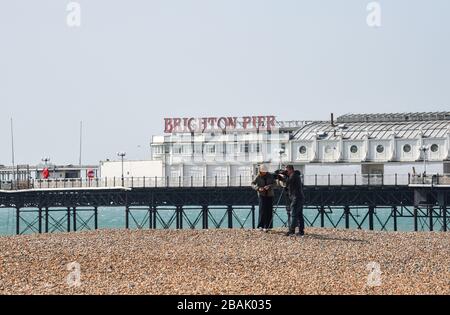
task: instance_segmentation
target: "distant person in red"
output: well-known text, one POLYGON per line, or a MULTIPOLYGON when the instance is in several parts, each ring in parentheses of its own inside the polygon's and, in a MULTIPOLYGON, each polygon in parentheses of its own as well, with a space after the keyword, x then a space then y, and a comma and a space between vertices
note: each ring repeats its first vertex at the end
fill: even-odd
POLYGON ((43 179, 48 179, 49 177, 49 170, 48 168, 44 168, 42 172, 42 175, 43 179))

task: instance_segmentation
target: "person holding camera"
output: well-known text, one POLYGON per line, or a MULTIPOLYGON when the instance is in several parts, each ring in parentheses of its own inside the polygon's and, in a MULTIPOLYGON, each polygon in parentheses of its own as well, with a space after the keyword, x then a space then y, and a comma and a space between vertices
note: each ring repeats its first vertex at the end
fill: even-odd
POLYGON ((289 231, 285 234, 288 236, 295 234, 295 230, 298 225, 299 231, 297 235, 302 236, 304 235, 304 228, 303 207, 304 197, 303 186, 300 171, 294 169, 293 165, 287 165, 285 171, 285 172, 278 174, 282 179, 282 185, 286 187, 290 204, 289 203, 289 208, 291 212, 291 221, 289 227, 289 231))
POLYGON ((257 191, 259 199, 259 217, 258 228, 266 232, 271 229, 273 225, 272 221, 273 211, 273 205, 274 193, 273 189, 276 185, 276 181, 274 175, 268 172, 267 168, 263 163, 259 168, 259 173, 257 177, 252 181, 252 188, 257 191))

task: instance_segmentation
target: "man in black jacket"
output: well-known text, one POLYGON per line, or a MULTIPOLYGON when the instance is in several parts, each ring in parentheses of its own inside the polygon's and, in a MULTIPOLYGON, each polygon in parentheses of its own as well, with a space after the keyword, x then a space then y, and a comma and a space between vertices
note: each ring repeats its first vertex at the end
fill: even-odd
POLYGON ((290 227, 289 225, 289 230, 286 235, 289 236, 295 234, 295 229, 298 225, 299 229, 299 233, 296 235, 303 236, 304 234, 304 228, 303 207, 304 197, 302 181, 300 176, 300 172, 295 170, 292 165, 287 165, 286 170, 287 176, 284 176, 284 182, 286 186, 290 203, 290 209, 292 217, 290 227))

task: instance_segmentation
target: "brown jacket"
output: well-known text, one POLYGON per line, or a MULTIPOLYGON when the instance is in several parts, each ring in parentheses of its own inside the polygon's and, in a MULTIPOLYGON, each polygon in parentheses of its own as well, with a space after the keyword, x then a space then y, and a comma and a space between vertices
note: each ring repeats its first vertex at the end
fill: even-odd
POLYGON ((260 175, 260 174, 253 180, 251 184, 252 188, 258 192, 258 196, 261 197, 259 196, 273 197, 274 193, 273 189, 277 186, 276 181, 274 175, 270 173, 266 173, 265 177, 260 175), (259 188, 265 187, 266 186, 271 186, 268 190, 263 192, 259 192, 259 188))

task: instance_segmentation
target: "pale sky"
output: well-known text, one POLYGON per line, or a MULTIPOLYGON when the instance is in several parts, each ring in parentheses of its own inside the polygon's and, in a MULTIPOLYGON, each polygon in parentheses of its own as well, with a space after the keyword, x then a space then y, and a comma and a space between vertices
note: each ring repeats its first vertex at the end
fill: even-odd
POLYGON ((371 28, 366 24, 368 0, 93 0, 78 0, 81 7, 81 28, 69 28, 66 23, 66 5, 71 1, 55 0, 0 0, 0 164, 11 164, 10 117, 14 118, 16 163, 37 164, 45 155, 58 164, 77 164, 79 123, 83 119, 84 127, 83 163, 96 163, 107 158, 116 159, 116 151, 126 151, 129 159, 148 158, 151 136, 163 134, 163 117, 237 116, 259 114, 276 116, 280 119, 328 119, 330 111, 336 114, 373 112, 450 111, 450 0, 381 0, 381 28, 371 28))

